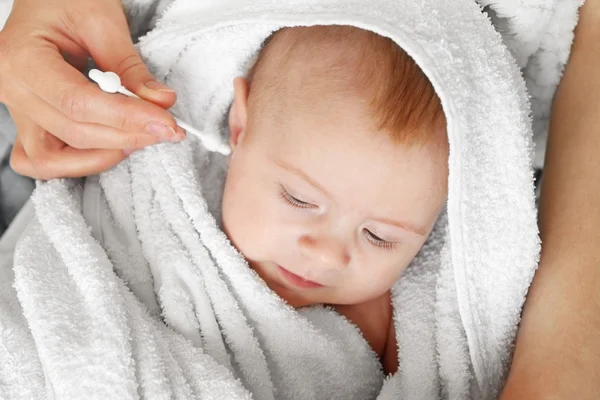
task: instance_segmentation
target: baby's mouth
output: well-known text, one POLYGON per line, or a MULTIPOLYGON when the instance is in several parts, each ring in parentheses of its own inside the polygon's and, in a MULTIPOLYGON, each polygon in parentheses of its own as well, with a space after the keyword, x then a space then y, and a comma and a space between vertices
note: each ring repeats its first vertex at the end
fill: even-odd
POLYGON ((300 276, 295 274, 277 264, 277 267, 279 274, 285 281, 294 286, 305 289, 317 288, 325 286, 316 282, 305 279, 300 276))

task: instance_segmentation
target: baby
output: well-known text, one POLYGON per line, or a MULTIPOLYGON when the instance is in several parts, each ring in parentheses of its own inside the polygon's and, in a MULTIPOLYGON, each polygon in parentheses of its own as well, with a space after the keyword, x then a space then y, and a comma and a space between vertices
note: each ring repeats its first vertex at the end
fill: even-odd
POLYGON ((299 307, 320 304, 330 305, 360 328, 365 338, 380 358, 387 374, 395 372, 398 366, 390 289, 424 244, 446 201, 448 144, 440 101, 428 79, 411 58, 391 40, 358 28, 343 26, 282 28, 267 40, 247 78, 238 77, 234 82, 234 98, 229 117, 231 154, 222 207, 223 228, 232 242, 271 289, 292 306, 299 307))

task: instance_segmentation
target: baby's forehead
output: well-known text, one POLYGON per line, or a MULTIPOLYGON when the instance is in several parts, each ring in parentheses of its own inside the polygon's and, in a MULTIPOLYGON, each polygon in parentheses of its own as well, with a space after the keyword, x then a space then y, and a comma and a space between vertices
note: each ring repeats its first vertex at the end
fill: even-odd
POLYGON ((352 84, 352 76, 364 65, 370 62, 363 54, 365 47, 369 45, 370 36, 374 34, 364 30, 348 26, 314 26, 285 28, 271 35, 265 42, 249 75, 250 81, 259 81, 268 80, 270 85, 260 85, 269 88, 286 85, 305 88, 312 83, 322 84, 327 83, 342 83, 347 86, 352 84))
POLYGON ((316 112, 315 104, 321 104, 324 99, 328 110, 345 102, 360 100, 363 96, 356 89, 356 72, 360 57, 350 57, 357 44, 357 40, 352 41, 358 29, 350 27, 308 27, 293 27, 278 31, 267 40, 253 67, 248 74, 250 85, 250 104, 258 113, 272 115, 292 114, 299 116, 316 112), (342 31, 334 35, 333 29, 342 31))
POLYGON ((346 102, 362 104, 363 109, 358 111, 375 121, 379 129, 390 132, 397 141, 418 143, 430 142, 435 138, 427 132, 436 132, 445 128, 445 120, 440 100, 428 79, 413 59, 392 40, 367 30, 349 26, 314 26, 285 28, 272 35, 266 42, 249 74, 251 102, 261 105, 256 109, 265 110, 273 108, 279 113, 302 112, 307 108, 316 113, 314 104, 324 105, 324 111, 330 111, 333 106, 344 107, 346 102))

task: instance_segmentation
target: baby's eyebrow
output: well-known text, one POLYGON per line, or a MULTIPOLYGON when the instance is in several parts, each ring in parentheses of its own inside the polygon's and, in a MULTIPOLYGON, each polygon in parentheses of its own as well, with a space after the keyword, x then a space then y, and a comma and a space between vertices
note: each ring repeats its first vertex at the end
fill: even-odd
POLYGON ((274 162, 278 166, 296 175, 307 182, 321 192, 327 196, 331 198, 332 197, 328 191, 321 185, 305 173, 305 172, 298 168, 289 164, 282 160, 278 160, 274 162))

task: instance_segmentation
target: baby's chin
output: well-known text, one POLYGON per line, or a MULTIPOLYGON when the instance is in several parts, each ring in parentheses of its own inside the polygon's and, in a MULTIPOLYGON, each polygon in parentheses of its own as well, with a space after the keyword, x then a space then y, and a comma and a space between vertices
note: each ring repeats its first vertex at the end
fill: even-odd
POLYGON ((301 291, 290 289, 283 285, 279 283, 273 282, 267 282, 267 286, 272 290, 282 299, 289 305, 295 308, 307 307, 317 305, 323 304, 323 301, 317 298, 317 296, 311 295, 310 291, 313 291, 317 289, 301 291))
POLYGON ((352 301, 352 299, 343 298, 343 299, 331 292, 333 289, 325 287, 312 289, 300 289, 290 288, 278 282, 271 282, 266 285, 289 305, 292 307, 297 308, 316 306, 347 307, 362 303, 362 301, 352 301))
POLYGON ((297 287, 283 278, 276 264, 269 262, 262 263, 253 261, 249 261, 250 268, 254 270, 268 287, 283 300, 289 305, 295 308, 299 308, 320 305, 336 306, 337 305, 351 305, 362 302, 360 300, 354 299, 350 296, 343 296, 336 288, 324 286, 316 287, 297 287))

